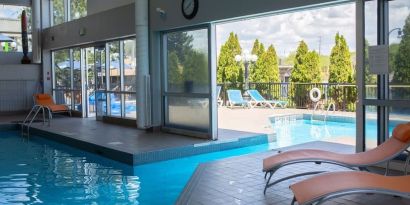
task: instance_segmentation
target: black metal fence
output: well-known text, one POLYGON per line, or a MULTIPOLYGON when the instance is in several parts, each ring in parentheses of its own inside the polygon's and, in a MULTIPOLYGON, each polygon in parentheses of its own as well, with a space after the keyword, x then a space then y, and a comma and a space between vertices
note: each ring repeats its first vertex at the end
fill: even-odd
MULTIPOLYGON (((357 99, 357 89, 355 84, 320 83, 249 83, 249 89, 257 89, 265 99, 272 100, 282 100, 288 102, 288 107, 301 108, 311 108, 313 104, 309 96, 309 91, 313 88, 318 88, 321 92, 322 103, 326 105, 334 102, 337 110, 350 111, 354 111, 357 99)), ((226 90, 233 89, 238 89, 244 91, 243 83, 225 83, 217 85, 221 87, 220 97, 225 104, 227 97, 226 90)))

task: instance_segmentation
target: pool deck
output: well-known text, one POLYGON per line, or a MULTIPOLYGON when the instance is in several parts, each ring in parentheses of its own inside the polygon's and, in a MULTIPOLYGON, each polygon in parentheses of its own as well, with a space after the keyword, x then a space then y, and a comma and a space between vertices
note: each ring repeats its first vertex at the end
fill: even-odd
MULTIPOLYGON (((308 177, 301 177, 282 182, 268 189, 266 195, 262 194, 266 182, 262 170, 262 159, 268 156, 277 154, 278 150, 284 151, 289 150, 306 148, 315 149, 320 149, 344 153, 354 153, 354 146, 325 142, 311 142, 285 148, 276 149, 262 153, 245 155, 202 164, 198 167, 178 199, 177 204, 183 205, 190 204, 194 205, 199 204, 203 205, 226 204, 239 205, 243 204, 262 205, 273 204, 271 205, 291 204, 293 193, 289 190, 289 185, 308 177)), ((371 195, 355 194, 333 199, 324 204, 341 205, 341 204, 350 205, 365 205, 370 204, 375 205, 396 204, 394 205, 410 204, 410 200, 406 200, 398 197, 375 195, 371 195)), ((347 169, 332 165, 317 165, 313 163, 302 163, 304 164, 290 165, 278 171, 271 180, 282 177, 300 173, 300 170, 307 171, 316 171, 320 170, 329 171, 341 171, 347 169)), ((376 172, 381 170, 375 169, 376 172)))
MULTIPOLYGON (((212 152, 266 143, 273 140, 272 138, 263 133, 248 132, 223 129, 219 129, 219 139, 215 141, 184 136, 156 131, 151 132, 137 129, 134 127, 130 127, 104 123, 91 118, 78 118, 72 117, 56 116, 51 122, 50 127, 39 122, 33 123, 30 134, 33 136, 40 136, 93 153, 118 161, 131 165, 135 165, 183 157, 212 152)), ((24 116, 7 116, 0 117, 1 124, 12 124, 23 120, 24 116)))

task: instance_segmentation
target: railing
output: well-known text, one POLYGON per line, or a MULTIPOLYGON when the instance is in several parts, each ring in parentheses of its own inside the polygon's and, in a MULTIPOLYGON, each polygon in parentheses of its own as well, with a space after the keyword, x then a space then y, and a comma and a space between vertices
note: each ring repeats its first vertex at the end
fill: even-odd
MULTIPOLYGON (((314 108, 309 97, 309 91, 315 87, 321 90, 322 103, 326 105, 333 103, 335 104, 337 110, 351 111, 355 111, 355 104, 357 100, 357 90, 355 84, 320 83, 249 83, 249 89, 256 89, 267 99, 271 99, 288 101, 288 107, 301 108, 314 108)), ((225 103, 227 99, 226 90, 231 89, 238 89, 243 91, 243 83, 222 83, 224 84, 217 84, 222 87, 220 96, 225 103)))
MULTIPOLYGON (((355 111, 355 109, 357 98, 357 89, 356 84, 338 83, 249 83, 249 89, 256 89, 267 99, 271 99, 288 101, 288 107, 301 108, 309 108, 313 109, 313 104, 309 97, 309 91, 315 87, 321 90, 321 101, 327 108, 331 103, 335 103, 336 110, 349 111, 355 111)), ((394 100, 406 100, 410 99, 410 85, 402 84, 392 84, 389 85, 389 99, 394 100)), ((224 103, 227 101, 226 90, 231 89, 238 89, 244 91, 243 83, 223 83, 218 85, 222 87, 220 96, 224 103)), ((365 99, 377 99, 378 94, 377 89, 377 85, 371 84, 366 84, 365 89, 365 99)))

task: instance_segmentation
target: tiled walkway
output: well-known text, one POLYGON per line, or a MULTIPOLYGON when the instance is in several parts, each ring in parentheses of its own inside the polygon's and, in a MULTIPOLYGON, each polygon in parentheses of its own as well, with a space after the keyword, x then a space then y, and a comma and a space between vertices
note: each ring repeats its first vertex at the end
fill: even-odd
POLYGON ((93 119, 81 118, 57 117, 52 120, 50 127, 41 123, 34 123, 32 133, 94 153, 122 162, 135 165, 151 162, 171 159, 216 151, 267 143, 269 139, 265 134, 223 129, 219 129, 219 139, 215 141, 161 132, 160 131, 150 132, 139 130, 134 127, 127 127, 104 123, 93 119))
MULTIPOLYGON (((274 205, 290 204, 293 197, 292 193, 288 188, 290 184, 303 179, 302 177, 283 182, 269 188, 266 195, 263 194, 263 189, 266 182, 262 171, 262 159, 273 154, 277 153, 277 149, 268 152, 232 158, 204 164, 200 165, 185 188, 179 199, 177 204, 199 204, 203 205, 230 204, 234 204, 238 205, 245 204, 260 205, 270 204, 274 205)), ((340 205, 342 204, 351 205, 393 205, 410 204, 410 201, 388 196, 372 195, 351 195, 332 200, 324 204, 340 205)), ((290 165, 286 169, 282 169, 276 173, 276 177, 281 177, 298 173, 302 170, 305 171, 316 170, 346 170, 332 165, 317 165, 310 163, 295 165, 290 165)), ((352 146, 323 142, 313 142, 295 146, 283 150, 306 148, 317 148, 345 153, 352 153, 354 150, 352 146)))

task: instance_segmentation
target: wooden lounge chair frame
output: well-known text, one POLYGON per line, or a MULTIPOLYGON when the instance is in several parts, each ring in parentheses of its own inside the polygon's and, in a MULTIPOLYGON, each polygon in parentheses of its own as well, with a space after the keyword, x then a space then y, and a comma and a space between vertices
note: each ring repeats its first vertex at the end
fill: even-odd
POLYGON ((281 182, 297 177, 322 173, 325 171, 302 172, 302 173, 293 175, 279 179, 273 182, 270 181, 274 173, 284 166, 295 164, 312 162, 317 164, 321 164, 323 163, 336 165, 354 170, 368 171, 367 167, 387 162, 386 175, 388 174, 389 162, 404 152, 408 152, 405 164, 405 173, 407 173, 407 166, 409 165, 410 157, 410 152, 407 150, 410 145, 410 123, 406 124, 401 124, 396 127, 393 132, 393 136, 385 142, 374 149, 364 152, 353 154, 339 154, 337 153, 319 150, 296 150, 282 153, 263 159, 263 170, 265 173, 265 180, 269 173, 269 177, 264 188, 264 194, 266 194, 266 190, 270 187, 281 182), (280 162, 274 163, 271 162, 276 160, 280 162))
POLYGON ((289 187, 294 192, 294 197, 291 204, 293 205, 297 203, 300 205, 320 205, 331 199, 353 194, 379 194, 384 195, 397 196, 410 199, 410 186, 407 185, 410 183, 410 176, 384 176, 366 172, 348 171, 343 172, 338 172, 328 173, 310 178, 294 184, 289 187))

